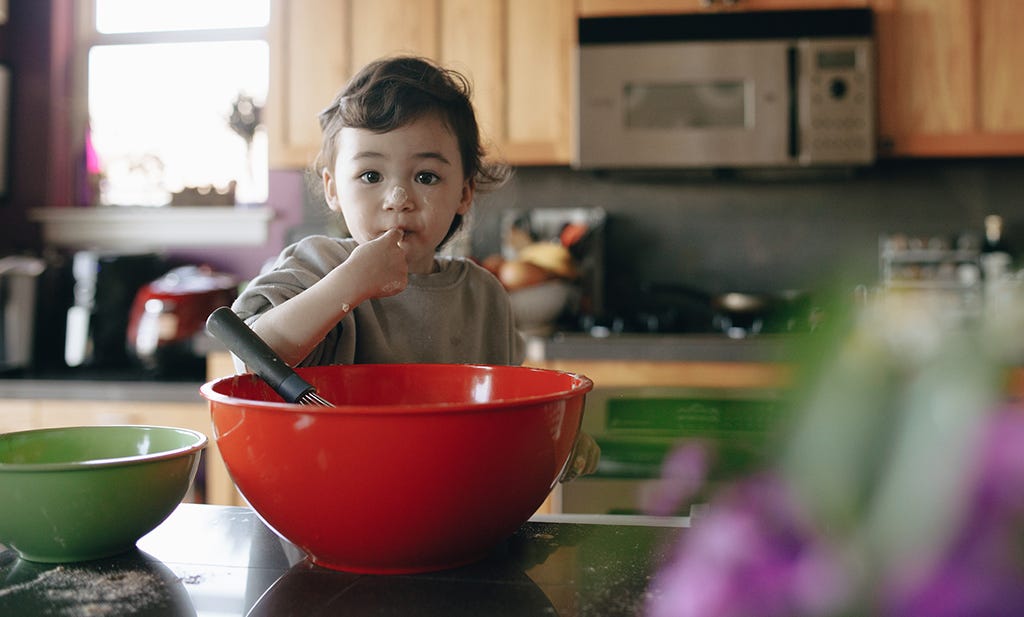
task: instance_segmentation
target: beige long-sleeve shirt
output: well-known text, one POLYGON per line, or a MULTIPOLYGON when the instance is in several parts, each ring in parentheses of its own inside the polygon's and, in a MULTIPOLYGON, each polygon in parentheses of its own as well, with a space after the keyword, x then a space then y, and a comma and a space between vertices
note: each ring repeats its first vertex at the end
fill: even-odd
MULTIPOLYGON (((524 357, 524 343, 515 326, 508 295, 497 279, 481 267, 466 259, 438 257, 439 269, 432 274, 410 274, 407 289, 394 296, 372 299, 355 307, 298 365, 303 366, 362 363, 449 363, 520 364, 524 357)), ((261 313, 293 297, 317 282, 349 256, 356 246, 355 240, 312 235, 284 249, 271 270, 254 278, 231 307, 242 319, 250 323, 261 313)))

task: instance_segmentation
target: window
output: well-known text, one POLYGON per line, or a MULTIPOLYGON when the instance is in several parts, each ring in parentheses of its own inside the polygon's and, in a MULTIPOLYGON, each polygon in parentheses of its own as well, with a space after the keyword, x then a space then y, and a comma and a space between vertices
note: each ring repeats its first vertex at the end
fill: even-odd
POLYGON ((261 203, 267 198, 267 140, 260 124, 260 113, 267 95, 270 56, 265 34, 269 20, 269 0, 93 0, 85 41, 89 139, 86 144, 86 164, 92 177, 98 179, 93 200, 102 204, 159 206, 171 203, 261 203))

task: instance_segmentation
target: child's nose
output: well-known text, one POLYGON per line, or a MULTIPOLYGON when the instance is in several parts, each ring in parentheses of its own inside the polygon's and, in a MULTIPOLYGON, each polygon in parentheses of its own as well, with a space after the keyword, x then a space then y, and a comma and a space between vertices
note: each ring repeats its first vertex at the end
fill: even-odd
POLYGON ((387 210, 392 210, 407 209, 410 204, 407 193, 403 187, 396 185, 385 198, 384 203, 384 208, 387 210))

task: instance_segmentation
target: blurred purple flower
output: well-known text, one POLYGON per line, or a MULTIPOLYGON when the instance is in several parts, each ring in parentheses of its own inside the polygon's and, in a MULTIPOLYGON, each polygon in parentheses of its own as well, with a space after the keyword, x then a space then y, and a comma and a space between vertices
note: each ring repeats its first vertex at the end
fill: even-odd
POLYGON ((706 483, 711 455, 708 446, 702 442, 688 439, 670 453, 663 462, 660 478, 657 482, 645 485, 640 500, 643 510, 650 515, 659 516, 671 516, 680 512, 706 483))
POLYGON ((1012 520, 1019 523, 1024 510, 1024 407, 1008 406, 999 410, 993 415, 982 445, 981 462, 977 483, 978 492, 974 507, 974 515, 991 522, 1012 520))
POLYGON ((1007 617, 1024 615, 1024 476, 1024 409, 1005 408, 993 415, 981 442, 973 492, 965 503, 963 523, 940 560, 927 572, 907 574, 907 580, 893 582, 887 593, 888 613, 894 617, 1007 617))
POLYGON ((771 476, 759 476, 744 481, 730 488, 716 499, 707 515, 685 535, 675 555, 657 574, 650 588, 647 610, 648 617, 794 617, 830 614, 841 604, 847 592, 847 583, 835 552, 820 538, 800 512, 792 495, 781 481, 771 476))

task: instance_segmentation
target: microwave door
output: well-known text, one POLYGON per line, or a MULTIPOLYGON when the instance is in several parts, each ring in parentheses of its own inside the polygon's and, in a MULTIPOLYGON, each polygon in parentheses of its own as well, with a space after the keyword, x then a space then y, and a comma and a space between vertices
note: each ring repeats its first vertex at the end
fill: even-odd
POLYGON ((619 44, 583 46, 579 54, 577 134, 575 165, 582 168, 731 167, 796 164, 796 134, 792 132, 792 46, 781 41, 685 43, 619 44))

